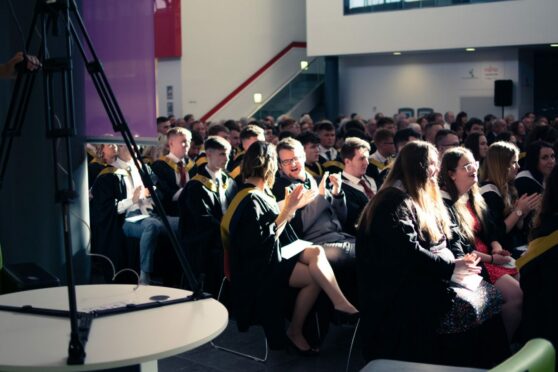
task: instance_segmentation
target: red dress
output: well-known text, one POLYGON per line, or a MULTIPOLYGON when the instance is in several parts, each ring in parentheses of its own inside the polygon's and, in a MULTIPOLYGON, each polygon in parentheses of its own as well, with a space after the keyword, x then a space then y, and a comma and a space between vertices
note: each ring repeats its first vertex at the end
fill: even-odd
MULTIPOLYGON (((513 276, 518 273, 517 269, 513 268, 509 268, 498 265, 487 263, 483 263, 487 270, 489 275, 490 282, 493 284, 501 277, 506 274, 513 276)), ((487 254, 491 254, 488 246, 481 240, 479 236, 482 229, 482 225, 476 215, 473 211, 469 201, 467 207, 470 213, 474 220, 475 246, 476 251, 487 254)))

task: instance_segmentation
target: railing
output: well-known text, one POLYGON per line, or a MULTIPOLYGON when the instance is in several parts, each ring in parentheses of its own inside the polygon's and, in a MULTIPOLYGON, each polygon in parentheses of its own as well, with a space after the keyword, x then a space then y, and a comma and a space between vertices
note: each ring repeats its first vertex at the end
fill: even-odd
POLYGON ((260 120, 267 115, 278 116, 278 110, 282 114, 291 114, 291 110, 302 100, 307 96, 313 93, 324 81, 325 65, 325 60, 321 57, 310 60, 309 65, 293 74, 287 79, 265 100, 261 103, 257 109, 250 113, 249 117, 254 117, 260 120))
POLYGON ((306 42, 292 42, 271 59, 235 89, 228 95, 218 103, 210 110, 204 115, 199 119, 202 121, 206 121, 214 115, 220 110, 233 100, 237 95, 261 76, 272 66, 294 48, 306 48, 307 45, 306 42))

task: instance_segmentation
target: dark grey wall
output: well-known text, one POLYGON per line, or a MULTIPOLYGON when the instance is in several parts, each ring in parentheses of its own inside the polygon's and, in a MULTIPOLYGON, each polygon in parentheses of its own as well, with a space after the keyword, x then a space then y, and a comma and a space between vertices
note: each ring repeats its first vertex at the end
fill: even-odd
MULTIPOLYGON (((54 167, 52 155, 52 141, 46 138, 42 84, 42 77, 39 76, 33 89, 21 137, 15 138, 4 180, 4 185, 0 191, 0 241, 5 264, 24 262, 35 262, 65 281, 65 262, 64 255, 61 207, 54 201, 54 167)), ((73 181, 80 196, 71 206, 71 223, 75 272, 78 283, 83 283, 88 280, 89 264, 85 252, 89 237, 88 226, 88 196, 86 182, 86 162, 83 147, 83 138, 79 136, 71 140, 73 161, 70 166, 74 172, 73 181)), ((22 50, 23 42, 9 7, 8 0, 0 1, 0 61, 5 62, 17 51, 22 50)), ((76 64, 75 79, 76 121, 79 133, 83 133, 84 114, 83 103, 83 74, 79 64, 76 64)), ((27 39, 35 0, 10 0, 27 39)), ((0 80, 0 128, 4 127, 12 90, 16 80, 0 80)), ((51 41, 50 52, 54 56, 63 42, 62 38, 51 41)), ((55 99, 62 100, 60 92, 55 92, 55 99)), ((63 147, 59 147, 58 152, 63 156, 63 147)), ((37 49, 33 48, 29 53, 36 53, 37 49)))

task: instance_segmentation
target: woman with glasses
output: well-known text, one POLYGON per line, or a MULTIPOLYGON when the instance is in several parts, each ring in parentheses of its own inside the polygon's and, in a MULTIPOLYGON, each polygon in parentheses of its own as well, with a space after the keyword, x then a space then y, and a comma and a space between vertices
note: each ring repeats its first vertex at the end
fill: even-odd
POLYGON ((297 209, 309 202, 306 198, 316 196, 300 185, 286 193, 281 210, 271 192, 277 170, 277 159, 275 147, 258 140, 250 146, 246 152, 241 166, 244 183, 230 204, 221 224, 221 229, 226 260, 224 269, 229 274, 232 291, 232 305, 239 329, 244 330, 255 321, 263 325, 271 349, 280 348, 286 344, 303 356, 318 355, 318 349, 310 345, 302 333, 303 325, 321 290, 328 296, 339 316, 358 318, 358 310, 348 301, 339 288, 335 277, 322 248, 314 245, 302 245, 302 249, 296 250, 291 257, 286 256, 285 247, 297 241, 297 236, 289 222, 297 209), (285 334, 283 323, 287 291, 290 287, 298 290, 289 326, 285 334))
POLYGON ((443 156, 439 178, 440 187, 443 191, 443 197, 455 226, 457 226, 457 233, 463 240, 466 253, 472 249, 481 259, 482 264, 486 269, 488 275, 487 279, 501 291, 504 301, 502 308, 502 316, 510 342, 521 320, 522 293, 517 278, 517 271, 510 256, 504 252, 500 244, 493 236, 491 222, 487 217, 487 206, 478 188, 477 179, 478 163, 468 149, 461 147, 449 149, 443 156))
POLYGON ((480 191, 485 201, 494 225, 494 238, 500 243, 501 247, 493 247, 492 253, 507 254, 511 253, 515 258, 519 257, 526 247, 527 239, 527 227, 524 222, 525 218, 540 205, 541 194, 523 195, 519 198, 513 182, 518 172, 519 166, 518 161, 519 151, 516 146, 508 142, 498 141, 489 146, 486 158, 481 169, 481 186, 480 191))

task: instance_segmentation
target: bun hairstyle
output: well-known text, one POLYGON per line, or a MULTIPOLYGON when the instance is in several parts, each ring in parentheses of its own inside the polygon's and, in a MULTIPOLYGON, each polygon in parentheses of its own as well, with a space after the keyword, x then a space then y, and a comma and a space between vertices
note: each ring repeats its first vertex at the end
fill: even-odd
POLYGON ((278 168, 277 163, 276 152, 274 146, 262 141, 257 141, 250 145, 250 146, 246 152, 242 161, 241 168, 241 175, 244 182, 247 178, 254 177, 264 179, 270 189, 273 185, 275 180, 275 174, 278 168))

